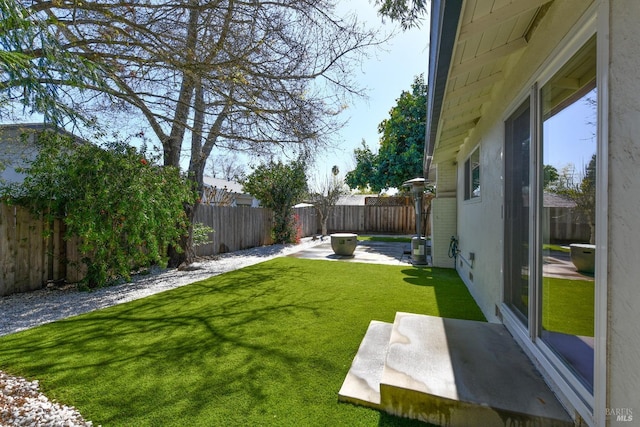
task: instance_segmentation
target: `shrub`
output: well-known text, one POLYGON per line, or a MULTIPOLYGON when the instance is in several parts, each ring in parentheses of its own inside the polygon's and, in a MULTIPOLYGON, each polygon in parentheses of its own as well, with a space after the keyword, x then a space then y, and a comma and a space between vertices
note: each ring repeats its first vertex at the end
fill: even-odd
POLYGON ((280 161, 272 161, 268 163, 259 165, 243 182, 243 190, 260 200, 261 205, 272 210, 274 214, 274 224, 272 232, 273 238, 276 243, 296 243, 297 228, 293 216, 293 205, 303 200, 307 192, 307 187, 304 163, 302 159, 286 164, 280 161))
POLYGON ((48 218, 61 217, 66 225, 66 238, 79 237, 82 261, 87 267, 86 285, 90 287, 102 286, 117 278, 129 279, 131 269, 155 264, 166 264, 167 245, 176 245, 188 224, 182 203, 194 203, 196 195, 176 168, 157 166, 158 159, 148 154, 145 148, 137 149, 121 142, 113 142, 102 148, 92 144, 79 144, 53 133, 45 133, 39 140, 39 155, 24 171, 27 175, 23 185, 9 189, 8 194, 15 202, 29 207, 34 213, 43 214, 48 218))
POLYGON ((193 225, 193 236, 192 238, 193 246, 196 247, 210 243, 212 240, 208 235, 216 231, 214 229, 204 224, 196 221, 193 225))

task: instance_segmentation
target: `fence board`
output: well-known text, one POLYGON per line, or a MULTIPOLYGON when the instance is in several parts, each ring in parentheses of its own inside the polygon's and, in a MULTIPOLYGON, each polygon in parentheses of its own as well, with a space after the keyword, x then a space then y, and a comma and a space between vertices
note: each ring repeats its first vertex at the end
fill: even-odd
POLYGON ((271 231, 273 216, 270 210, 261 208, 200 205, 196 213, 194 221, 202 223, 214 229, 214 233, 210 236, 213 242, 196 248, 196 254, 200 256, 207 256, 259 246, 272 244, 271 231))
POLYGON ((63 249, 64 257, 57 261, 63 264, 66 270, 66 280, 73 283, 81 281, 87 275, 87 266, 82 261, 83 256, 84 256, 80 250, 80 240, 78 237, 74 237, 64 240, 63 236, 63 249))
POLYGON ((299 223, 303 236, 310 236, 318 234, 321 230, 320 218, 316 211, 315 207, 304 207, 300 208, 295 208, 294 211, 298 218, 299 223))
POLYGON ((0 295, 7 295, 14 292, 15 276, 15 256, 16 250, 13 248, 16 242, 15 233, 15 208, 0 203, 0 295))
POLYGON ((383 206, 367 205, 365 206, 336 206, 333 211, 328 223, 328 232, 380 233, 399 234, 410 234, 415 232, 415 212, 413 207, 409 206, 383 206))
POLYGON ((548 235, 546 237, 550 242, 555 243, 585 242, 590 242, 591 231, 589 226, 576 210, 570 208, 554 207, 546 207, 543 212, 546 217, 545 220, 548 235))
POLYGON ((13 293, 33 290, 41 288, 46 282, 48 266, 46 261, 47 241, 43 235, 44 223, 41 218, 33 218, 28 210, 20 207, 13 207, 1 205, 0 234, 0 262, 2 269, 2 277, 0 281, 0 295, 7 295, 13 293))
POLYGON ((66 249, 63 238, 64 232, 64 225, 62 221, 54 219, 51 240, 51 266, 50 268, 52 280, 61 280, 67 277, 66 263, 58 261, 65 258, 66 258, 66 249))
POLYGON ((328 220, 327 227, 329 233, 340 232, 348 232, 361 233, 366 231, 365 226, 365 206, 336 206, 333 210, 328 220))

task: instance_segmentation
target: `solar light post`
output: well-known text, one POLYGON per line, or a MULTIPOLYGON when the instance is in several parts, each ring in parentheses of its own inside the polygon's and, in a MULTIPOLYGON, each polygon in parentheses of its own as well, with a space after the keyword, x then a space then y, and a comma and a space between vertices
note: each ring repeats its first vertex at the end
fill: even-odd
POLYGON ((427 243, 425 238, 421 234, 422 201, 425 188, 425 178, 418 177, 407 181, 403 183, 403 186, 411 188, 411 192, 414 199, 416 226, 416 235, 412 239, 411 243, 412 265, 421 266, 427 265, 427 243))

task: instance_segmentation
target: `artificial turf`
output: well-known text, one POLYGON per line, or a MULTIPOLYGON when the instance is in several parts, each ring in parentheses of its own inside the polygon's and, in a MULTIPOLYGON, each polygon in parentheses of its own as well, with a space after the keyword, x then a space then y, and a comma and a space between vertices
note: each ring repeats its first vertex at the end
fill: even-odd
POLYGON ((337 394, 370 321, 377 320, 392 322, 396 311, 402 311, 484 321, 483 315, 454 270, 282 258, 269 261, 139 300, 64 320, 0 338, 0 370, 38 380, 49 397, 78 408, 85 418, 103 426, 236 426, 382 426, 419 425, 414 421, 397 418, 376 411, 337 402, 337 394))

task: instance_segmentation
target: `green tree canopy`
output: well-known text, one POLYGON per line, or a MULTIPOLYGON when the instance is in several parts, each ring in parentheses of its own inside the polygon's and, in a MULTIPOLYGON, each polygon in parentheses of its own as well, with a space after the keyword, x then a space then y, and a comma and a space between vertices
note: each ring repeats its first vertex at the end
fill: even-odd
POLYGON ((557 168, 551 165, 543 165, 543 173, 544 181, 543 188, 548 189, 552 185, 557 182, 560 176, 558 172, 557 168))
POLYGON ((85 57, 64 48, 50 27, 55 20, 44 16, 22 6, 17 0, 0 0, 0 118, 11 118, 16 113, 41 113, 45 121, 60 124, 66 119, 87 119, 72 106, 61 101, 61 93, 70 88, 83 89, 89 86, 96 88, 103 87, 103 69, 85 57))
POLYGON ((371 182, 377 177, 377 154, 373 153, 363 138, 360 147, 354 149, 354 156, 356 163, 356 168, 346 174, 345 181, 348 186, 353 189, 358 189, 361 191, 369 190, 370 186, 378 187, 375 183, 371 182))
POLYGON ((296 238, 296 231, 293 216, 293 206, 302 201, 307 193, 307 180, 303 160, 299 159, 288 164, 281 161, 272 161, 257 166, 251 174, 242 182, 244 191, 250 194, 259 200, 262 206, 274 211, 274 226, 273 233, 275 241, 279 243, 293 243, 296 238))
POLYGON ((368 187, 377 192, 383 189, 393 187, 400 188, 405 181, 422 175, 427 105, 427 88, 422 74, 415 77, 411 87, 411 91, 403 91, 396 104, 390 111, 389 117, 379 124, 378 130, 381 135, 379 152, 375 155, 363 141, 362 147, 354 150, 356 161, 356 168, 352 171, 348 172, 345 179, 350 188, 356 188, 363 189, 368 187))
POLYGON ((419 27, 421 22, 422 17, 426 14, 427 8, 427 0, 376 0, 375 3, 378 8, 379 15, 390 18, 392 21, 399 22, 402 28, 405 30, 412 28, 419 27))

